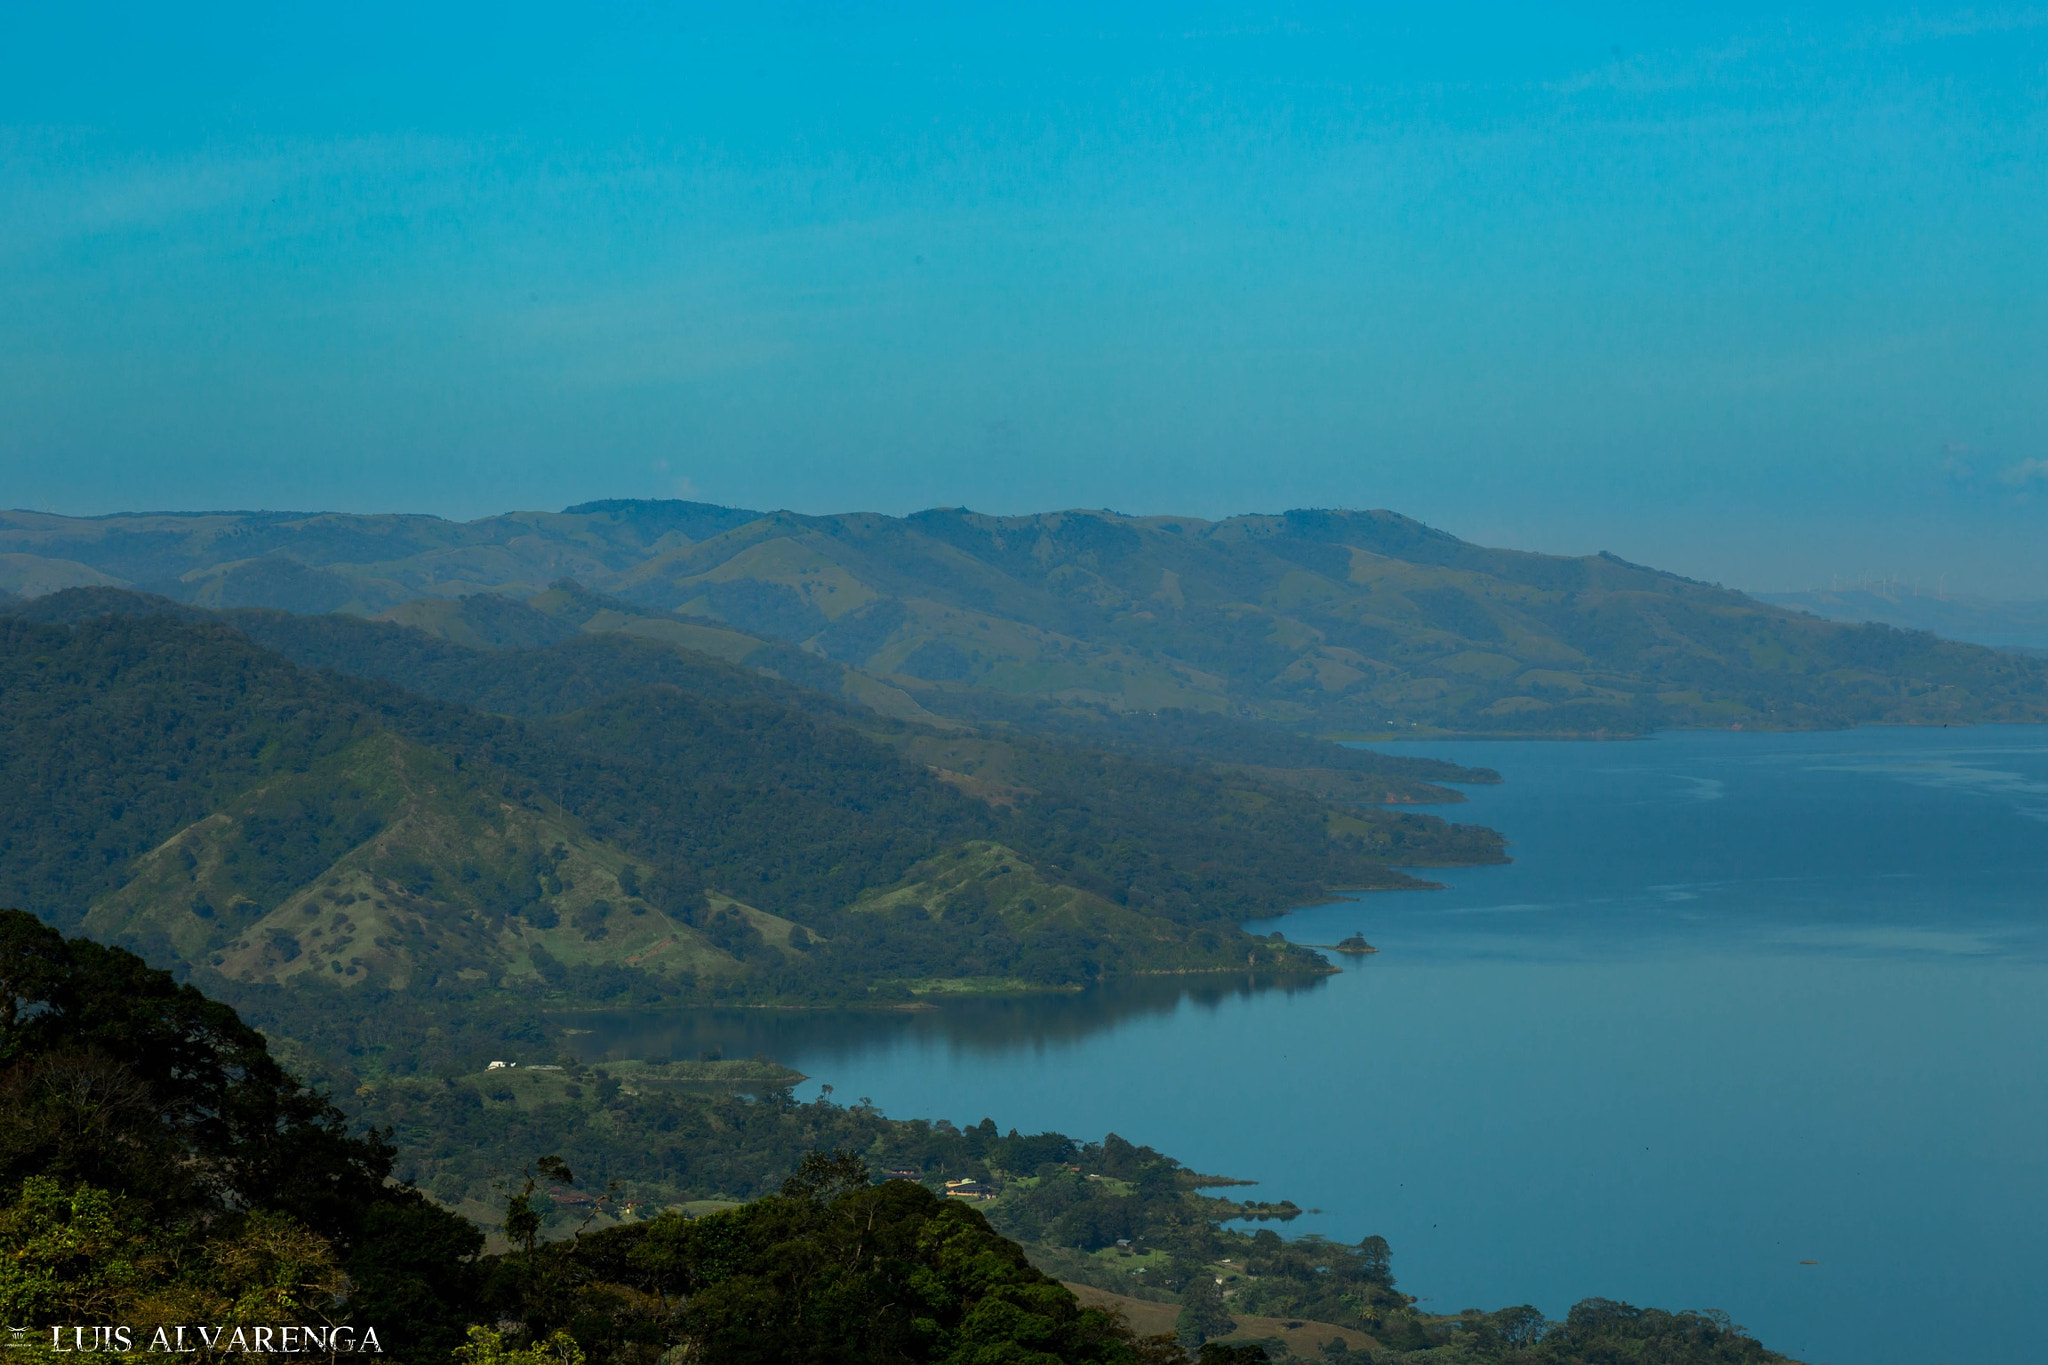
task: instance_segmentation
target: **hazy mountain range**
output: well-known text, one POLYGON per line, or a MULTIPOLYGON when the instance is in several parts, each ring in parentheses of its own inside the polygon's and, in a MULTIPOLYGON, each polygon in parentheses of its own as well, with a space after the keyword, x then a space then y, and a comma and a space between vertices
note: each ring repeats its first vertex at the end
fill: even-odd
POLYGON ((1799 592, 1757 594, 1760 600, 1805 611, 1830 620, 1846 622, 1874 622, 1998 648, 2048 653, 2048 601, 2006 600, 1925 592, 1916 588, 1875 584, 1799 592))
POLYGON ((943 508, 910 516, 766 514, 694 503, 616 501, 457 523, 426 516, 262 513, 142 514, 80 519, 25 512, 0 514, 0 583, 28 596, 83 584, 137 588, 197 606, 382 616, 478 647, 530 644, 574 632, 618 631, 666 640, 742 663, 777 645, 831 672, 803 679, 900 717, 983 718, 1046 711, 1088 726, 1116 713, 1223 712, 1321 733, 1637 733, 1664 726, 1791 726, 2048 718, 2048 677, 2039 663, 1879 626, 1840 624, 1604 555, 1573 558, 1482 548, 1390 512, 1307 511, 1209 521, 1082 511, 1002 518, 943 508), (536 608, 484 610, 481 593, 536 608))

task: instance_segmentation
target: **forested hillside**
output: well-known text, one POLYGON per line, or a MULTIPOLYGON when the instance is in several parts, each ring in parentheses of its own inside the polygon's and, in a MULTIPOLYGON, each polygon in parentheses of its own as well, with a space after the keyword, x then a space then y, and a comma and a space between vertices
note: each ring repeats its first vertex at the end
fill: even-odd
POLYGON ((908 516, 763 514, 682 502, 607 502, 456 524, 429 517, 231 513, 70 519, 26 512, 0 513, 0 588, 136 586, 196 605, 379 615, 476 647, 528 647, 579 632, 628 632, 684 645, 900 716, 1012 714, 1013 724, 1094 723, 1098 717, 1181 711, 1256 718, 1308 733, 1639 733, 1662 726, 1794 727, 2048 719, 2048 663, 1879 625, 1830 622, 1604 555, 1564 557, 1478 547, 1390 512, 1306 511, 1220 520, 1078 511, 1002 518, 943 508, 908 516), (485 591, 537 604, 526 614, 454 605, 485 591))
POLYGON ((1249 1365, 1289 1352, 1289 1340, 1388 1365, 1773 1365, 1784 1360, 1715 1314, 1661 1312, 1589 1299, 1556 1324, 1528 1306, 1436 1316, 1396 1287, 1388 1243, 1370 1236, 1355 1247, 1225 1227, 1234 1217, 1289 1217, 1295 1206, 1215 1197, 1228 1183, 1126 1141, 890 1120, 867 1106, 630 1093, 608 1074, 562 1076, 549 1096, 514 1093, 540 1077, 502 1078, 488 1096, 452 1077, 410 1084, 384 1104, 400 1131, 352 1136, 344 1114, 289 1074, 235 1012, 118 949, 60 936, 26 912, 0 909, 0 1281, 21 1359, 58 1365, 42 1331, 84 1323, 124 1325, 136 1359, 151 1358, 156 1329, 202 1323, 259 1356, 273 1352, 282 1329, 317 1332, 319 1350, 382 1355, 408 1365, 605 1365, 910 1362, 1137 1365, 1249 1365), (394 1175, 460 1196, 473 1186, 491 1195, 481 1228, 394 1175), (1145 1337, 1098 1302, 1165 1309, 1172 1330, 1145 1337), (683 1210, 647 1198, 694 1188, 738 1196, 683 1210), (978 1177, 982 1208, 940 1194, 945 1176, 978 1177), (581 1146, 510 1154, 508 1146, 566 1136, 581 1146), (1146 1294, 1121 1300, 1086 1289, 1094 1281, 1146 1294), (1087 1301, 1041 1267, 1079 1278, 1087 1301))
POLYGON ((384 1012, 392 995, 444 1006, 508 991, 581 1000, 870 999, 952 982, 1060 987, 1145 970, 1321 971, 1313 954, 1241 932, 1241 920, 1351 887, 1417 885, 1400 867, 1499 859, 1498 835, 1432 817, 1329 802, 1226 765, 1173 765, 1056 739, 891 721, 832 697, 652 640, 580 634, 532 649, 476 651, 393 624, 244 613, 230 619, 104 590, 46 596, 0 624, 0 896, 233 989, 261 1012, 264 990, 361 993, 363 1012, 384 1012), (249 633, 305 658, 408 684, 299 666, 249 633))

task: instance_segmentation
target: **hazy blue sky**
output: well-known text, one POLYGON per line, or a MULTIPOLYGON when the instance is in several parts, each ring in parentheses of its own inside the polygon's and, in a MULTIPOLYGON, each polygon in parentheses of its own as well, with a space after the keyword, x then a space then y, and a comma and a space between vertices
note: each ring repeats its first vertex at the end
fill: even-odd
POLYGON ((2000 595, 2048 593, 2048 10, 1595 6, 984 6, 753 4, 741 7, 332 6, 12 5, 0 10, 0 504, 70 511, 247 506, 482 512, 644 494, 806 510, 1095 506, 1214 515, 1306 505, 1390 506, 1488 542, 1617 554, 1759 589, 1889 571, 2000 595))

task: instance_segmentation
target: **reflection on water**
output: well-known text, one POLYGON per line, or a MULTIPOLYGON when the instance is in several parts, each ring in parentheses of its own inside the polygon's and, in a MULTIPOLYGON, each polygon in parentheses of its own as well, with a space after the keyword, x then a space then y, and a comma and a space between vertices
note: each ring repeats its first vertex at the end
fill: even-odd
POLYGON ((1024 1050, 1041 1054, 1146 1016, 1168 1018, 1184 1007, 1212 1013, 1229 1001, 1267 992, 1287 998, 1325 987, 1326 980, 1291 978, 1278 982, 1251 974, 1142 978, 1081 991, 998 997, 956 996, 937 1007, 842 1010, 721 1009, 615 1012, 574 1016, 569 1043, 581 1060, 687 1060, 705 1056, 803 1058, 806 1067, 829 1071, 832 1062, 881 1049, 940 1047, 965 1058, 1024 1050))

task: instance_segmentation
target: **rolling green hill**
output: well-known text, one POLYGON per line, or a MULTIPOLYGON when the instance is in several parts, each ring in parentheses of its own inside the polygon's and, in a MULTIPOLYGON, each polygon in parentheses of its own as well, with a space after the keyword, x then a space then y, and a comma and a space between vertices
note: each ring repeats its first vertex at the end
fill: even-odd
POLYGON ((647 869, 614 847, 591 838, 573 818, 544 801, 515 803, 463 776, 444 754, 389 732, 379 732, 306 769, 262 782, 136 859, 126 882, 93 902, 82 927, 97 938, 142 946, 154 957, 210 966, 227 977, 292 986, 316 982, 392 989, 473 981, 541 980, 536 963, 628 962, 652 974, 736 975, 741 963, 637 894, 647 869))
POLYGON ((402 1000, 453 1004, 499 997, 594 1002, 903 998, 911 991, 1069 985, 1134 971, 1320 971, 1314 955, 1242 933, 1241 921, 1349 887, 1419 886, 1401 867, 1499 859, 1497 834, 1419 814, 1333 803, 1223 764, 1177 764, 1012 731, 915 725, 675 645, 618 633, 573 634, 533 648, 476 649, 398 624, 244 611, 226 615, 93 588, 47 596, 0 618, 0 899, 219 984, 292 1036, 355 1036, 402 1000))
POLYGON ((770 671, 900 718, 981 717, 1009 707, 1013 722, 1042 730, 1063 719, 1192 711, 1263 720, 1308 733, 1638 733, 1661 726, 1804 726, 2048 719, 2048 664, 1877 625, 1828 622, 1605 555, 1569 558, 1478 547, 1390 512, 1305 511, 1219 521, 1079 511, 1003 518, 944 508, 908 516, 764 514, 681 502, 607 502, 456 524, 428 517, 230 513, 69 519, 24 512, 0 514, 0 589, 131 584, 198 605, 380 615, 477 648, 531 647, 577 633, 632 633, 770 671), (483 591, 527 601, 528 614, 460 602, 483 591))

